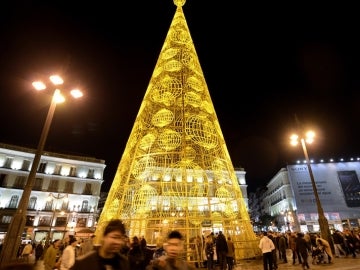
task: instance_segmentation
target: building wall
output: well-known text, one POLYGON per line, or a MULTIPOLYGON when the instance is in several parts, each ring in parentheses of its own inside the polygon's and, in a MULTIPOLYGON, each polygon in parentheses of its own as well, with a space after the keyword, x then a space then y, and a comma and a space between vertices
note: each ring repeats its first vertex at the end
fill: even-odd
POLYGON ((246 170, 245 172, 244 168, 234 168, 235 172, 238 182, 239 185, 241 190, 244 201, 246 205, 246 209, 249 210, 249 207, 247 189, 248 185, 247 185, 245 176, 246 174, 246 170))
MULTIPOLYGON (((50 238, 60 238, 66 235, 79 233, 81 238, 81 232, 94 230, 98 216, 98 204, 100 197, 100 191, 103 180, 103 173, 106 166, 104 161, 88 157, 45 152, 41 158, 35 182, 30 197, 24 236, 28 238, 38 240, 46 236, 51 228, 50 238)), ((0 243, 3 238, 11 221, 11 217, 18 207, 36 150, 5 144, 0 144, 0 243)))
MULTIPOLYGON (((264 213, 277 217, 278 225, 282 230, 305 231, 319 231, 317 205, 316 203, 309 172, 306 164, 299 164, 297 165, 288 165, 287 168, 283 168, 271 179, 267 185, 267 189, 262 196, 261 207, 264 213)), ((360 212, 360 184, 359 180, 360 166, 360 162, 332 162, 330 163, 314 163, 310 165, 312 169, 320 201, 331 229, 337 229, 342 230, 344 226, 359 226, 360 212)))
MULTIPOLYGON (((315 163, 311 165, 321 205, 331 228, 338 229, 342 229, 342 220, 353 219, 360 219, 360 184, 359 180, 360 166, 360 162, 333 162, 331 163, 315 163)), ((296 199, 298 217, 303 229, 317 230, 318 224, 317 204, 316 203, 308 169, 306 164, 290 165, 287 168, 291 185, 296 199)))
POLYGON ((294 231, 298 230, 298 224, 296 221, 296 213, 297 209, 295 200, 290 183, 287 170, 283 167, 270 181, 267 185, 267 189, 263 195, 263 198, 261 202, 262 206, 263 212, 275 217, 277 217, 277 224, 273 225, 281 229, 283 231, 290 230, 294 231))

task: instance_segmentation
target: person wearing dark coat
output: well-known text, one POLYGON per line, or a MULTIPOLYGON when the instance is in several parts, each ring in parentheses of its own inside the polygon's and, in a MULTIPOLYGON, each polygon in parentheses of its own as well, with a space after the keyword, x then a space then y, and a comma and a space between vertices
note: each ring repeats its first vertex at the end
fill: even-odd
POLYGON ((304 234, 302 233, 297 233, 296 244, 296 248, 298 255, 299 253, 302 259, 302 268, 305 269, 310 269, 310 267, 308 263, 308 254, 309 250, 308 249, 308 245, 305 239, 304 238, 304 234))
POLYGON ((228 252, 228 247, 226 238, 222 232, 223 231, 219 231, 218 235, 216 239, 216 247, 215 245, 217 257, 220 268, 220 270, 225 270, 227 267, 227 261, 226 257, 228 252))
POLYGON ((129 262, 126 256, 119 253, 124 244, 125 234, 125 226, 121 220, 116 219, 110 221, 105 228, 103 234, 101 246, 96 250, 90 252, 83 256, 77 257, 74 264, 71 268, 71 270, 82 270, 86 269, 97 270, 111 269, 116 270, 130 270, 129 262))
POLYGON ((131 243, 129 252, 128 253, 128 258, 131 270, 144 270, 148 263, 146 261, 145 255, 145 251, 141 245, 140 242, 139 238, 135 235, 132 239, 132 243, 131 243))
POLYGON ((287 248, 286 239, 285 235, 283 234, 282 233, 279 237, 279 241, 278 241, 280 257, 284 263, 287 263, 286 248, 287 248))
POLYGON ((43 254, 44 248, 42 243, 40 242, 36 245, 35 250, 35 263, 37 263, 40 259, 43 254))

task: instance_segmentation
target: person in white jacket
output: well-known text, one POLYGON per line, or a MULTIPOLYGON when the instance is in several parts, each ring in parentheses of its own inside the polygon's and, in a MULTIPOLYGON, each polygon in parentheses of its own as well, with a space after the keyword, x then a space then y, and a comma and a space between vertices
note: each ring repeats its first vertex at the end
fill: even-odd
POLYGON ((77 244, 77 240, 76 238, 72 238, 69 240, 69 244, 64 250, 61 257, 60 268, 60 270, 68 270, 74 265, 76 256, 76 252, 75 249, 77 244))
POLYGON ((265 232, 262 232, 262 238, 260 239, 259 248, 261 249, 263 256, 263 262, 264 270, 272 270, 273 261, 273 257, 272 250, 276 249, 275 248, 275 246, 272 240, 267 236, 267 232, 263 231, 265 232))

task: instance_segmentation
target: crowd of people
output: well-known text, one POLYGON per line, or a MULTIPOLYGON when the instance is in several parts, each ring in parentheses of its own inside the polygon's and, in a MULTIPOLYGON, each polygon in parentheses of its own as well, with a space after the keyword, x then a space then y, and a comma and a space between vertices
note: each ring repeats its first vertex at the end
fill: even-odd
MULTIPOLYGON (((126 229, 124 223, 118 219, 110 221, 105 228, 101 240, 101 244, 95 247, 93 244, 93 236, 91 239, 79 241, 73 236, 68 237, 63 241, 59 239, 54 240, 47 246, 42 245, 43 241, 35 245, 30 243, 21 246, 18 256, 22 259, 14 264, 10 264, 3 269, 24 269, 24 265, 30 266, 29 256, 35 255, 35 265, 38 263, 43 263, 45 270, 73 270, 88 269, 97 270, 110 269, 115 270, 119 269, 124 270, 190 270, 204 266, 209 270, 214 270, 216 265, 219 270, 233 270, 235 259, 235 246, 230 236, 226 237, 221 231, 200 237, 200 236, 194 238, 190 247, 197 255, 191 258, 198 260, 193 263, 188 263, 184 251, 185 243, 181 232, 174 230, 169 232, 166 238, 158 237, 155 249, 149 248, 145 239, 143 236, 134 236, 130 238, 126 235, 126 229)), ((34 267, 25 269, 35 269, 34 267)))
MULTIPOLYGON (((36 245, 29 243, 23 244, 19 250, 19 256, 23 260, 17 265, 29 264, 29 257, 35 253, 35 264, 41 259, 46 270, 80 270, 88 268, 94 270, 100 269, 143 270, 190 270, 201 267, 198 263, 189 264, 184 255, 184 242, 183 235, 177 230, 170 231, 166 238, 158 238, 155 249, 149 248, 144 237, 134 236, 130 239, 126 234, 126 229, 124 223, 118 219, 110 221, 105 228, 101 239, 101 243, 98 247, 94 247, 92 238, 80 243, 74 236, 69 236, 65 242, 56 239, 47 247, 43 247, 40 243, 36 245)), ((286 263, 299 264, 304 269, 310 269, 309 257, 312 264, 325 263, 333 263, 335 257, 351 257, 356 258, 360 247, 360 235, 346 228, 343 232, 335 231, 332 235, 332 240, 334 245, 335 255, 333 253, 329 242, 322 238, 317 234, 294 232, 289 231, 285 233, 275 232, 262 232, 259 241, 259 247, 263 255, 263 270, 276 270, 279 263, 286 263)), ((217 269, 222 270, 233 270, 235 263, 235 246, 230 236, 225 236, 221 231, 201 237, 197 237, 192 240, 191 249, 196 250, 196 254, 201 253, 202 266, 209 270, 217 269)), ((10 269, 23 269, 12 265, 10 269)))
POLYGON ((230 236, 226 237, 221 231, 214 233, 212 232, 206 236, 194 238, 189 250, 193 249, 198 254, 203 254, 199 257, 195 256, 191 258, 201 259, 201 266, 198 262, 192 263, 188 263, 184 251, 185 243, 181 232, 174 230, 169 232, 166 238, 158 237, 155 249, 149 248, 147 244, 146 239, 142 236, 134 236, 130 238, 126 235, 126 231, 124 223, 118 219, 110 221, 105 228, 102 236, 100 245, 95 247, 93 244, 93 239, 83 240, 79 242, 74 236, 67 237, 64 241, 57 239, 51 242, 47 247, 41 243, 35 244, 28 243, 19 249, 19 257, 22 260, 15 264, 9 265, 7 269, 20 269, 25 264, 30 265, 29 256, 36 256, 35 265, 40 262, 44 264, 45 270, 75 270, 90 269, 95 270, 99 269, 144 270, 191 270, 202 266, 210 270, 214 270, 216 265, 221 270, 233 270, 235 259, 235 247, 230 236))
POLYGON ((287 250, 289 254, 293 265, 300 264, 303 269, 310 269, 310 260, 312 264, 329 263, 333 263, 335 258, 344 257, 349 258, 351 257, 356 258, 358 253, 360 252, 360 233, 353 230, 345 229, 341 233, 338 229, 332 233, 332 239, 334 246, 334 255, 331 246, 329 242, 321 237, 320 234, 312 233, 293 232, 289 231, 285 233, 275 232, 262 232, 260 236, 259 247, 261 249, 263 256, 263 266, 264 270, 277 270, 279 263, 288 263, 287 250))

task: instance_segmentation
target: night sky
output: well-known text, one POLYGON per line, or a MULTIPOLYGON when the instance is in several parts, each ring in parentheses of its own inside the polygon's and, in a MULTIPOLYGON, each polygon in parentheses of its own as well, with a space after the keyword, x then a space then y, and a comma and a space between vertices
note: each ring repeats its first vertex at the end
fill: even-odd
MULTIPOLYGON (((289 132, 295 129, 295 114, 305 127, 314 127, 318 135, 315 144, 308 148, 310 158, 339 159, 360 156, 360 112, 360 61, 359 22, 355 6, 316 6, 312 3, 296 1, 282 5, 272 2, 240 3, 228 0, 221 1, 187 0, 183 9, 215 108, 234 166, 245 168, 249 192, 268 182, 282 167, 304 158, 301 148, 291 148, 288 142, 289 132)), ((32 90, 31 82, 36 79, 45 78, 53 73, 61 73, 66 82, 64 89, 79 87, 86 93, 83 99, 58 105, 44 150, 93 157, 106 161, 103 190, 109 188, 132 128, 176 8, 172 0, 141 1, 28 1, 5 1, 0 10, 0 142, 36 148, 49 105, 52 92, 37 93, 32 90)))

